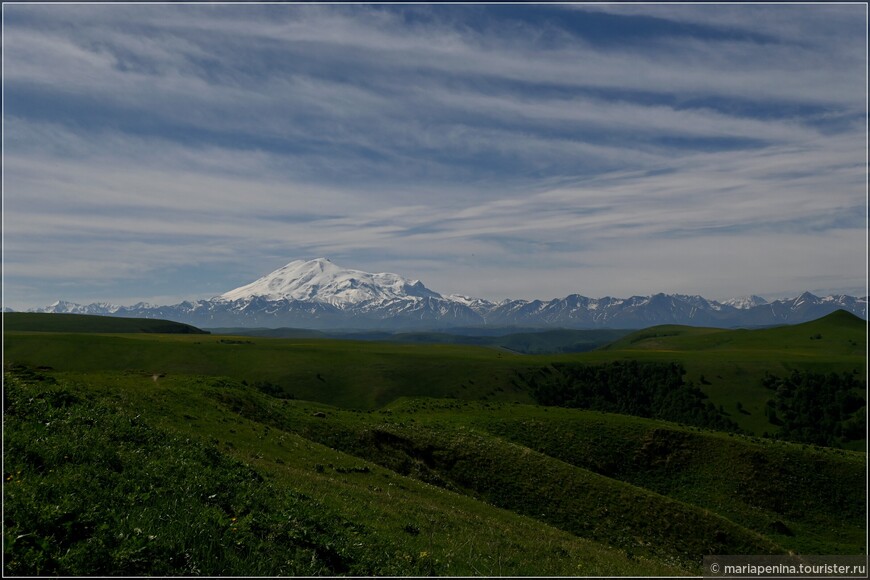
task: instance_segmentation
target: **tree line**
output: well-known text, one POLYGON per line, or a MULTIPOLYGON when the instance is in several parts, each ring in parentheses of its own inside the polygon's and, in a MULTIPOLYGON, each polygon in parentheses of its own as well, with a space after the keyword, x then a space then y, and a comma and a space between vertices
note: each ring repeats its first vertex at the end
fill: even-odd
POLYGON ((711 403, 706 395, 691 381, 684 381, 685 369, 680 363, 618 361, 602 364, 554 363, 522 378, 539 404, 596 410, 672 421, 702 427, 739 433, 737 425, 711 403))
POLYGON ((765 412, 770 423, 780 428, 773 433, 774 437, 800 442, 824 446, 840 447, 846 442, 864 439, 866 435, 866 401, 862 395, 865 387, 855 371, 840 373, 821 373, 794 370, 790 375, 783 377, 766 374, 762 381, 762 385, 773 392, 774 398, 767 403, 765 412))

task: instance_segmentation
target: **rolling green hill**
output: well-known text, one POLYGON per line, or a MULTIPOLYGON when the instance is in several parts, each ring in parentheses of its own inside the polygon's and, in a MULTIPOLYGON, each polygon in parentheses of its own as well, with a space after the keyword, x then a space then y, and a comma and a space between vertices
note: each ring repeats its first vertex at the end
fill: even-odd
MULTIPOLYGON (((91 375, 86 380, 49 376, 16 366, 4 375, 4 573, 14 575, 454 575, 656 575, 682 573, 679 567, 580 537, 534 518, 497 508, 471 496, 437 487, 226 409, 214 396, 226 391, 229 382, 195 377, 175 377, 155 382, 130 375, 91 375)), ((265 405, 267 398, 236 384, 229 387, 265 405)))
POLYGON ((825 373, 856 372, 866 389, 867 349, 865 321, 844 311, 837 311, 818 320, 796 325, 754 330, 729 330, 673 326, 657 326, 633 333, 583 357, 584 362, 592 363, 619 360, 678 362, 685 366, 687 380, 693 381, 745 431, 759 435, 774 429, 765 414, 765 408, 773 393, 761 387, 765 373, 786 377, 794 371, 825 373))
POLYGON ((207 332, 190 325, 159 319, 125 318, 105 316, 74 314, 46 313, 3 313, 3 322, 5 331, 55 332, 90 333, 154 333, 177 334, 208 334, 207 332))
POLYGON ((6 532, 8 570, 50 573, 121 572, 281 573, 432 574, 658 574, 697 573, 704 553, 860 553, 865 542, 864 454, 767 441, 688 428, 669 423, 595 412, 512 404, 404 398, 377 412, 360 412, 313 403, 273 398, 234 380, 186 375, 146 378, 136 373, 41 373, 16 366, 6 376, 6 532))
POLYGON ((522 387, 510 385, 516 369, 530 365, 526 357, 487 348, 456 345, 416 345, 374 342, 313 339, 279 339, 209 335, 166 335, 132 334, 121 335, 6 332, 4 345, 6 360, 67 371, 137 371, 146 375, 183 373, 222 376, 274 385, 287 396, 359 409, 378 408, 401 396, 453 396, 470 399, 490 397, 531 402, 529 395, 522 387))
POLYGON ((842 311, 808 324, 757 330, 726 330, 668 326, 655 327, 626 336, 606 348, 584 353, 525 356, 489 348, 459 345, 406 344, 309 338, 283 339, 248 337, 128 334, 117 336, 52 333, 29 334, 7 330, 5 344, 6 360, 76 371, 105 370, 136 370, 146 374, 179 373, 226 376, 263 384, 273 393, 280 391, 284 396, 359 409, 376 409, 402 396, 426 396, 528 403, 534 402, 524 378, 555 364, 596 364, 630 360, 681 364, 688 380, 700 387, 715 407, 742 430, 759 435, 775 430, 764 411, 773 394, 761 384, 767 374, 786 376, 795 370, 828 373, 857 371, 858 377, 865 377, 866 353, 864 322, 842 311))
MULTIPOLYGON (((728 407, 726 415, 745 426, 756 419, 752 400, 763 406, 776 394, 763 385, 794 370, 829 372, 866 368, 864 322, 833 315, 806 325, 747 331, 655 327, 626 336, 607 348, 587 353, 533 356, 468 345, 425 345, 305 338, 128 333, 6 331, 4 338, 4 508, 7 574, 107 574, 612 575, 699 574, 702 555, 718 553, 863 554, 866 538, 866 456, 863 452, 817 447, 608 413, 534 405, 530 376, 567 380, 576 365, 610 365, 624 373, 627 361, 670 372, 682 367, 716 406, 735 399, 749 415, 728 407)), ((760 412, 764 430, 772 426, 760 412)))
POLYGON ((826 356, 859 355, 864 353, 861 344, 865 341, 866 321, 844 310, 839 310, 819 319, 796 325, 747 330, 734 330, 667 325, 653 327, 631 333, 601 348, 602 351, 648 350, 656 351, 749 351, 793 350, 806 355, 820 353, 826 356))

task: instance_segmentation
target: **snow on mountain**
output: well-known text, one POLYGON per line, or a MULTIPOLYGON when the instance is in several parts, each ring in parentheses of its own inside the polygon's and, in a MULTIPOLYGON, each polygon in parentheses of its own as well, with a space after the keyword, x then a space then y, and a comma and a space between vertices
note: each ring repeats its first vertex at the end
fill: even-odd
POLYGON ((294 261, 249 284, 222 294, 216 299, 227 301, 245 300, 256 297, 272 300, 293 299, 327 303, 338 306, 351 305, 374 301, 381 302, 389 300, 411 298, 441 298, 441 295, 428 289, 419 280, 409 280, 392 273, 369 273, 357 270, 341 268, 324 257, 307 261, 301 260, 294 261))
POLYGON ((93 314, 100 315, 114 314, 123 308, 121 306, 105 302, 92 303, 87 305, 83 305, 62 300, 58 300, 48 306, 42 308, 29 310, 30 312, 53 313, 93 314))
POLYGON ((479 314, 484 315, 492 310, 497 304, 485 299, 477 298, 456 294, 452 294, 444 297, 445 299, 465 306, 479 314))
POLYGON ((444 296, 425 287, 421 282, 390 273, 371 273, 343 268, 323 258, 311 260, 297 260, 251 283, 207 300, 187 301, 171 306, 158 306, 144 303, 128 306, 99 303, 84 305, 60 301, 34 312, 59 312, 167 319, 203 327, 237 326, 250 327, 292 327, 326 329, 368 329, 401 330, 480 326, 592 328, 642 328, 659 324, 676 324, 717 327, 759 326, 805 322, 841 309, 867 319, 867 299, 839 295, 819 297, 806 292, 795 298, 768 302, 754 295, 719 303, 696 295, 662 294, 624 298, 590 298, 575 294, 550 300, 504 300, 497 302, 456 294, 444 296))
POLYGON ((722 304, 743 310, 762 305, 768 304, 767 300, 757 295, 751 295, 749 296, 744 296, 724 301, 722 304))
POLYGON ((84 307, 81 305, 61 300, 58 300, 44 308, 37 310, 37 312, 67 313, 72 313, 84 307))

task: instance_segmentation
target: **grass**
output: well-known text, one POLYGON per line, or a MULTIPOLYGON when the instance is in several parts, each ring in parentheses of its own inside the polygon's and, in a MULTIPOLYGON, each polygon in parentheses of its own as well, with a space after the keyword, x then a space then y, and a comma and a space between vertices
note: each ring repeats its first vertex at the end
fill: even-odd
POLYGON ((740 541, 753 546, 749 554, 777 548, 761 540, 760 535, 780 548, 809 553, 855 553, 863 550, 865 534, 865 454, 776 442, 682 427, 669 423, 602 413, 511 404, 405 399, 371 415, 324 408, 325 417, 315 417, 303 402, 262 406, 235 396, 224 402, 232 409, 285 428, 425 480, 477 494, 488 501, 541 518, 565 529, 637 552, 653 546, 670 552, 658 556, 669 558, 716 549, 724 553, 741 553, 740 541), (697 543, 721 541, 726 546, 687 547, 690 538, 697 543), (668 530, 644 528, 664 520, 672 522, 668 530), (689 529, 678 527, 680 521, 691 522, 689 529))
POLYGON ((863 549, 865 538, 865 492, 856 482, 864 480, 865 454, 776 442, 759 438, 737 436, 609 415, 577 414, 550 409, 509 417, 493 412, 486 421, 487 429, 508 439, 569 463, 638 486, 710 511, 768 537, 784 548, 802 553, 858 553, 863 549))
POLYGON ((208 334, 207 332, 189 325, 171 321, 158 319, 126 318, 93 315, 71 314, 41 313, 2 313, 5 331, 56 332, 119 333, 152 333, 175 334, 208 334))
POLYGON ((379 572, 371 556, 354 548, 353 539, 359 530, 302 494, 275 487, 248 466, 224 456, 211 447, 153 429, 140 419, 115 412, 63 389, 11 382, 6 416, 5 503, 6 574, 81 575, 98 573, 116 575, 169 574, 173 573, 214 575, 370 573, 379 572))
POLYGON ((757 435, 774 430, 763 411, 772 394, 760 384, 765 372, 786 376, 793 369, 827 372, 857 371, 866 377, 866 322, 842 311, 813 322, 785 327, 756 330, 728 330, 681 327, 656 327, 626 336, 605 348, 585 353, 524 356, 502 350, 464 345, 412 344, 310 338, 282 339, 247 337, 236 339, 221 336, 128 334, 123 336, 15 332, 7 328, 5 348, 6 359, 74 371, 137 369, 147 374, 172 373, 201 374, 272 383, 287 396, 358 409, 377 409, 402 396, 425 396, 526 403, 533 402, 520 376, 557 362, 599 363, 620 360, 679 362, 687 371, 686 379, 694 382, 745 431, 757 435))
MULTIPOLYGON (((364 540, 333 535, 317 540, 333 546, 362 541, 390 564, 377 568, 378 557, 350 550, 343 563, 314 569, 284 567, 256 568, 264 573, 429 573, 419 567, 421 553, 432 555, 432 571, 443 574, 575 574, 577 563, 597 562, 597 573, 699 572, 700 556, 710 553, 855 553, 863 550, 864 454, 755 440, 686 428, 669 423, 594 412, 523 405, 406 398, 376 412, 352 411, 309 402, 275 399, 230 379, 177 375, 154 379, 134 373, 53 373, 60 385, 8 378, 6 475, 38 485, 28 496, 33 507, 69 492, 80 509, 63 522, 98 519, 104 506, 118 506, 106 530, 150 502, 151 494, 172 495, 172 490, 185 490, 186 512, 209 520, 200 504, 218 489, 236 489, 254 519, 281 522, 279 515, 256 515, 289 504, 335 522, 336 529, 364 530, 364 540), (245 499, 256 489, 270 490, 263 500, 245 499), (161 479, 160 473, 194 478, 191 482, 161 479), (103 497, 111 489, 130 490, 131 495, 103 497), (552 560, 533 555, 548 545, 552 560), (563 554, 576 554, 570 567, 563 554), (67 480, 68 468, 79 474, 67 480), (586 549, 597 556, 576 555, 586 549)), ((156 523, 138 514, 127 527, 170 539, 187 531, 153 528, 156 523)), ((220 552, 224 567, 209 572, 240 571, 245 565, 220 552)), ((35 519, 33 512, 10 520, 14 537, 31 530, 14 522, 35 519)), ((124 570, 110 546, 104 569, 124 570)), ((103 524, 95 524, 72 534, 84 542, 103 524)), ((45 567, 58 573, 82 568, 45 567)), ((16 496, 6 493, 7 506, 15 506, 16 496)), ((166 549, 178 558, 179 542, 166 549)), ((231 509, 222 521, 241 516, 231 509)))
POLYGON ((758 435, 774 430, 763 413, 765 405, 772 395, 760 385, 765 372, 782 376, 788 375, 793 370, 811 371, 824 373, 857 371, 859 376, 866 377, 867 322, 845 311, 838 311, 817 320, 796 325, 754 330, 730 330, 673 326, 660 326, 636 332, 583 357, 584 362, 606 362, 614 360, 634 360, 667 362, 676 361, 684 365, 687 372, 686 379, 694 381, 716 406, 721 405, 742 430, 758 435))
POLYGON ((400 396, 428 395, 453 396, 471 399, 494 395, 507 400, 532 401, 523 389, 511 385, 515 370, 530 365, 525 357, 486 348, 457 345, 412 345, 374 342, 307 339, 273 339, 244 337, 231 344, 227 336, 197 335, 88 335, 69 333, 46 334, 7 332, 5 350, 7 360, 73 371, 138 369, 149 376, 154 373, 178 373, 233 377, 239 380, 272 382, 296 398, 324 402, 350 408, 369 409, 380 407, 400 396))
POLYGON ((518 376, 561 361, 590 362, 628 359, 677 361, 706 381, 701 388, 727 393, 752 414, 729 409, 733 418, 755 416, 753 397, 770 398, 759 382, 765 371, 791 368, 849 370, 865 366, 863 324, 835 315, 807 325, 752 331, 658 328, 624 338, 606 350, 570 355, 524 356, 482 347, 200 335, 64 333, 6 331, 4 356, 10 367, 4 378, 4 521, 6 573, 23 575, 188 574, 245 575, 307 574, 414 575, 698 575, 703 554, 854 554, 866 551, 866 454, 714 432, 660 421, 574 409, 535 406, 518 376))
POLYGON ((164 574, 251 575, 297 574, 410 575, 607 575, 675 574, 679 568, 574 536, 538 520, 503 510, 473 498, 429 485, 296 435, 227 411, 213 396, 229 389, 246 393, 261 403, 275 401, 240 386, 201 377, 177 378, 156 384, 135 375, 100 375, 85 383, 69 376, 55 380, 19 369, 6 376, 4 519, 6 573, 27 575, 164 574))

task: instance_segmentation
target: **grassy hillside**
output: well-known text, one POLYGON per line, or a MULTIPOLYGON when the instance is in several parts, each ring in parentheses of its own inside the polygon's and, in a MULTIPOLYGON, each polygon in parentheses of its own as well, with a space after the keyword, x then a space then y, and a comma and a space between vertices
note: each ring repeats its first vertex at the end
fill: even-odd
POLYGON ((5 360, 69 371, 137 371, 146 375, 183 373, 233 377, 238 380, 270 383, 287 396, 361 409, 377 408, 401 396, 451 396, 472 399, 490 397, 531 402, 528 392, 511 384, 516 368, 526 368, 531 362, 525 357, 486 348, 455 345, 410 345, 373 342, 312 339, 277 339, 207 335, 136 335, 34 334, 7 332, 5 338, 5 360))
POLYGON ((685 367, 687 380, 693 381, 745 431, 759 435, 774 429, 765 415, 765 406, 773 394, 760 386, 766 372, 784 377, 794 370, 828 373, 857 372, 859 377, 866 377, 867 362, 866 321, 844 311, 837 311, 818 320, 796 325, 754 330, 729 330, 673 326, 657 326, 633 333, 578 360, 591 363, 624 360, 679 362, 685 367))
POLYGON ((866 331, 866 321, 844 310, 839 310, 817 320, 795 325, 749 330, 741 329, 733 330, 669 325, 653 327, 631 333, 601 348, 602 351, 646 350, 661 351, 714 351, 745 350, 768 351, 772 349, 797 351, 809 355, 816 353, 846 355, 863 354, 860 346, 866 331))
POLYGON ((681 569, 578 537, 536 519, 508 512, 463 494, 435 487, 281 429, 227 410, 215 397, 230 389, 258 404, 281 403, 236 384, 194 377, 153 381, 130 375, 98 375, 85 382, 65 377, 56 379, 18 368, 5 376, 4 521, 6 573, 28 575, 170 574, 271 575, 278 574, 435 575, 641 575, 678 573, 681 569))
POLYGON ((772 539, 785 548, 801 553, 860 553, 866 537, 865 516, 866 495, 862 488, 866 467, 864 454, 679 427, 662 422, 658 423, 603 414, 579 413, 550 409, 546 412, 508 415, 491 413, 486 425, 489 431, 558 459, 711 511, 772 539), (828 532, 835 528, 840 529, 834 536, 828 532))
POLYGON ((730 418, 756 420, 749 400, 765 404, 774 394, 762 385, 766 373, 865 369, 864 325, 839 314, 806 325, 750 331, 726 331, 661 326, 627 336, 607 349, 579 354, 527 356, 490 348, 458 345, 422 345, 308 338, 278 339, 246 336, 12 331, 5 333, 4 424, 4 525, 7 574, 116 574, 603 575, 698 574, 702 555, 717 553, 862 554, 866 540, 866 454, 711 431, 662 421, 593 411, 534 406, 528 377, 568 380, 576 366, 634 360, 683 366, 716 405, 733 396, 750 415, 728 408, 730 418))
POLYGON ((5 330, 10 331, 85 333, 154 333, 177 334, 208 334, 207 332, 189 325, 165 320, 73 314, 39 313, 4 313, 2 317, 5 330))
POLYGON ((859 378, 866 375, 866 338, 863 321, 841 311, 814 322, 793 326, 756 330, 725 330, 667 326, 647 329, 623 338, 602 350, 572 354, 524 356, 502 350, 462 345, 407 344, 310 338, 276 339, 254 337, 159 335, 134 334, 114 336, 53 333, 29 334, 7 330, 4 343, 7 360, 73 371, 137 371, 144 374, 179 373, 224 376, 264 385, 270 393, 351 408, 376 409, 402 396, 452 397, 457 399, 534 403, 524 379, 554 364, 593 364, 627 360, 678 363, 686 369, 686 378, 708 395, 711 403, 744 431, 758 435, 775 430, 764 413, 773 393, 761 385, 766 373, 785 377, 793 370, 821 372, 858 372, 859 378))
POLYGON ((505 403, 403 398, 378 411, 365 412, 272 397, 233 379, 192 375, 143 376, 137 372, 39 372, 16 367, 6 375, 4 485, 7 572, 54 574, 74 573, 339 574, 632 575, 698 573, 702 555, 713 553, 859 553, 864 548, 865 454, 729 436, 662 422, 594 412, 505 403))

